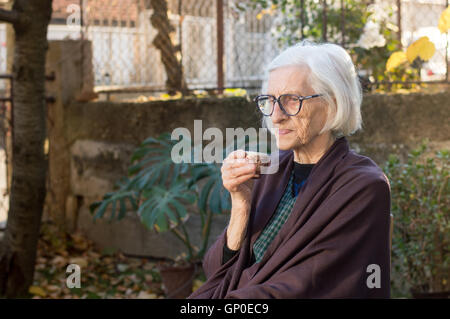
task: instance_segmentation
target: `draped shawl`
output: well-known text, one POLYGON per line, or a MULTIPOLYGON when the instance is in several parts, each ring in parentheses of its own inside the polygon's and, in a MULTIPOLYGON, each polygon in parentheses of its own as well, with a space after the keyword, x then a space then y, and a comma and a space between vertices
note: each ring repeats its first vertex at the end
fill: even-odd
POLYGON ((251 264, 252 246, 276 209, 292 172, 294 156, 293 150, 279 152, 279 170, 273 174, 261 175, 252 188, 250 217, 244 241, 238 253, 222 265, 223 246, 226 242, 226 227, 207 252, 203 260, 203 267, 207 281, 187 298, 218 298, 390 298, 390 248, 389 237, 390 215, 390 186, 386 176, 373 160, 350 149, 347 137, 339 137, 317 162, 299 193, 291 213, 279 232, 269 246, 263 258, 259 263, 251 264))

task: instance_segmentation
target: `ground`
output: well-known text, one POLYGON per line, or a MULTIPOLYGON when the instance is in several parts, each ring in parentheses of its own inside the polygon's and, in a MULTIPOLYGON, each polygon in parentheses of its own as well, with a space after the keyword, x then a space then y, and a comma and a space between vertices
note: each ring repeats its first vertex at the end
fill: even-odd
MULTIPOLYGON (((55 234, 54 227, 48 223, 41 226, 41 235, 39 241, 33 286, 29 287, 30 296, 34 299, 90 299, 97 298, 120 299, 128 298, 149 299, 165 298, 163 287, 157 266, 162 260, 128 257, 117 251, 97 249, 94 244, 79 233, 67 236, 65 243, 55 234), (81 269, 81 288, 67 288, 66 281, 71 272, 66 273, 68 264, 78 264, 81 269)), ((200 274, 194 281, 193 291, 199 287, 204 281, 204 275, 200 274)))

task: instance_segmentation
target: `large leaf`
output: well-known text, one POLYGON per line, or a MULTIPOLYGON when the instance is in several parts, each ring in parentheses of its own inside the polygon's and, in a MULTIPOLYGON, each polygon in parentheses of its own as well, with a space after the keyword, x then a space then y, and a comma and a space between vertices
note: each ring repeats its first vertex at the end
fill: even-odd
POLYGON ((207 207, 207 201, 210 194, 211 190, 214 185, 215 181, 214 179, 209 179, 204 186, 201 191, 198 203, 198 206, 201 211, 206 212, 208 208, 207 207))
POLYGON ((392 53, 386 63, 386 69, 388 72, 392 72, 393 71, 399 66, 404 63, 408 61, 407 57, 405 52, 401 51, 397 51, 397 52, 392 53))
POLYGON ((433 56, 436 50, 434 43, 430 41, 428 37, 427 36, 423 36, 417 40, 408 47, 406 52, 406 56, 409 62, 412 63, 419 56, 422 60, 427 61, 433 56))
POLYGON ((118 219, 121 219, 125 216, 126 212, 125 200, 129 200, 135 210, 136 206, 136 199, 137 195, 135 191, 125 191, 121 188, 119 191, 113 192, 108 193, 104 196, 102 201, 98 201, 91 204, 89 207, 91 214, 95 214, 93 218, 95 220, 103 217, 106 212, 107 208, 111 205, 111 211, 110 220, 113 220, 116 215, 116 204, 118 200, 121 204, 120 205, 120 212, 118 215, 118 219))
POLYGON ((175 227, 182 223, 187 219, 188 213, 186 209, 180 201, 192 202, 195 198, 192 193, 192 191, 187 188, 186 183, 178 182, 167 189, 155 185, 152 189, 145 193, 146 199, 139 208, 138 211, 142 221, 148 228, 155 228, 157 231, 162 232, 166 231, 173 227, 175 227))
POLYGON ((222 212, 221 209, 221 199, 220 197, 221 185, 218 185, 218 183, 215 183, 212 189, 210 198, 209 203, 211 211, 218 214, 222 212))
POLYGON ((189 163, 176 163, 172 160, 171 153, 173 147, 178 141, 172 141, 170 133, 163 133, 158 138, 148 137, 134 152, 132 158, 132 164, 129 168, 128 172, 130 176, 128 188, 140 191, 151 188, 155 185, 168 187, 176 183, 177 179, 181 176, 189 172, 189 163))

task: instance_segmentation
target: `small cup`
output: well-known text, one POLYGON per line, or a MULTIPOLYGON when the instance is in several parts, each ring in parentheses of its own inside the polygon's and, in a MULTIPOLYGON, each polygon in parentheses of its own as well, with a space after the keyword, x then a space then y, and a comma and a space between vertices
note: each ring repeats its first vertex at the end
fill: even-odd
POLYGON ((246 151, 246 159, 248 159, 250 163, 254 163, 257 165, 256 168, 256 172, 255 176, 251 177, 256 179, 260 177, 261 171, 261 166, 269 166, 270 164, 270 156, 267 154, 259 152, 246 151))

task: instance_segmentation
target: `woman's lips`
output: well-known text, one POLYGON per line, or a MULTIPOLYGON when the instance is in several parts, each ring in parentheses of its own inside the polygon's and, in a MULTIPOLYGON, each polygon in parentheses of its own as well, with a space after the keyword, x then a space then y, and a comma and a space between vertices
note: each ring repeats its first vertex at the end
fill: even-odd
POLYGON ((278 131, 280 136, 281 135, 285 135, 293 131, 291 130, 284 129, 279 129, 278 131))

